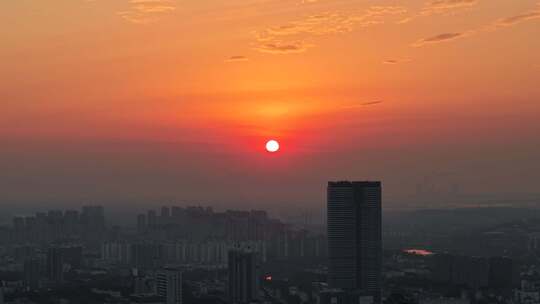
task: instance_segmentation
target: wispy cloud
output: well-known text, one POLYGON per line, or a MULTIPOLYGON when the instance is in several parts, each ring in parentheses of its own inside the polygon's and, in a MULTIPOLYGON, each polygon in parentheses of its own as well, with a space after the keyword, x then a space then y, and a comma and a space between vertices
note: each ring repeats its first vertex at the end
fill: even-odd
POLYGON ((264 53, 277 54, 282 54, 301 53, 305 51, 314 45, 307 43, 299 41, 300 42, 287 42, 289 43, 274 41, 265 43, 259 44, 255 49, 259 51, 264 53))
POLYGON ((404 63, 410 62, 413 60, 406 58, 402 59, 388 59, 383 61, 382 63, 385 64, 390 65, 394 65, 404 63))
POLYGON ((466 36, 466 33, 458 32, 452 32, 450 33, 444 33, 425 38, 419 40, 412 45, 418 47, 428 44, 431 44, 436 43, 445 42, 457 39, 466 36))
POLYGON ((498 20, 497 24, 501 26, 508 26, 516 24, 522 22, 535 19, 539 19, 540 17, 540 9, 539 9, 525 13, 509 17, 498 20))
POLYGON ((474 6, 478 4, 478 0, 434 0, 436 1, 431 1, 424 9, 424 11, 428 11, 433 12, 441 11, 458 8, 468 8, 474 6))
POLYGON ((232 56, 226 59, 225 62, 242 62, 250 60, 245 56, 239 55, 235 55, 237 56, 232 56))
POLYGON ((492 23, 482 27, 476 29, 470 30, 463 32, 449 32, 436 35, 421 39, 411 45, 417 47, 423 46, 429 44, 433 44, 443 42, 453 41, 462 38, 468 37, 479 34, 485 32, 491 32, 496 31, 501 28, 506 27, 512 26, 523 22, 533 20, 540 19, 540 2, 536 7, 530 10, 523 13, 499 19, 492 23))
POLYGON ((368 106, 371 106, 383 103, 383 100, 374 100, 372 101, 367 101, 354 104, 352 104, 346 105, 341 108, 345 109, 353 109, 360 108, 368 106))
POLYGON ((176 10, 176 4, 174 0, 130 0, 129 3, 130 7, 126 10, 118 12, 117 14, 126 20, 133 23, 142 24, 146 24, 154 22, 160 19, 164 15, 172 12, 176 10))
POLYGON ((255 49, 262 52, 279 53, 295 53, 304 51, 314 45, 303 43, 298 43, 297 41, 313 40, 314 37, 325 35, 350 32, 357 28, 372 26, 372 25, 384 23, 384 17, 391 15, 399 15, 406 12, 405 8, 397 6, 373 6, 366 10, 358 13, 328 12, 312 15, 282 25, 270 27, 265 29, 254 32, 256 43, 255 49))
POLYGON ((383 102, 382 100, 376 100, 374 101, 370 101, 361 103, 360 105, 362 106, 366 106, 379 104, 383 102))
POLYGON ((420 17, 426 17, 436 15, 441 15, 445 14, 454 13, 459 10, 463 10, 470 9, 478 4, 480 0, 437 0, 428 2, 423 6, 419 12, 402 20, 398 23, 406 23, 420 17))

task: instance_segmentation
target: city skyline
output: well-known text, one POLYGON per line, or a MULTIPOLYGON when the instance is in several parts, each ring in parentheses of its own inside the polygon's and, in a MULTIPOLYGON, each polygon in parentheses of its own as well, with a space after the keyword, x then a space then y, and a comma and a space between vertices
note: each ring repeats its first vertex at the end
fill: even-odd
POLYGON ((540 274, 535 265, 535 255, 540 253, 540 210, 499 207, 427 210, 419 210, 385 215, 391 217, 382 222, 382 183, 377 181, 329 181, 327 188, 327 233, 315 225, 298 222, 289 222, 271 217, 266 210, 236 210, 216 211, 210 206, 163 206, 134 216, 127 226, 107 216, 106 207, 88 204, 78 209, 39 211, 31 216, 12 218, 12 225, 0 225, 0 303, 96 303, 120 304, 125 303, 251 304, 256 303, 317 304, 444 304, 448 302, 458 304, 537 304, 530 298, 540 297, 540 274))
POLYGON ((0 304, 540 304, 540 0, 0 0, 0 145, 0 304))

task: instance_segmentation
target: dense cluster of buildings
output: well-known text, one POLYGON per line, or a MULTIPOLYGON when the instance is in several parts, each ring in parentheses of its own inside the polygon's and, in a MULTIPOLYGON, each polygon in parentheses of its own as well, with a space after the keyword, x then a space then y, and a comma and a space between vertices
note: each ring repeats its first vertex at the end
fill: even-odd
POLYGON ((154 246, 160 246, 171 252, 169 256, 173 255, 174 259, 185 260, 206 260, 205 255, 216 255, 221 256, 221 250, 237 242, 255 242, 257 247, 265 248, 263 254, 270 259, 279 259, 313 257, 325 257, 327 248, 325 235, 311 233, 304 229, 297 229, 276 219, 269 218, 265 211, 252 210, 248 211, 241 211, 229 210, 222 212, 215 212, 211 207, 171 207, 163 206, 159 214, 154 210, 148 210, 146 214, 138 214, 137 219, 137 237, 129 242, 153 242, 154 246))
POLYGON ((54 210, 29 216, 15 216, 12 227, 2 229, 0 244, 0 289, 4 298, 31 303, 37 302, 31 297, 59 299, 66 290, 84 286, 88 293, 68 296, 73 301, 79 296, 100 302, 104 299, 111 303, 130 301, 134 303, 182 303, 182 286, 188 284, 196 297, 203 297, 218 290, 219 295, 214 298, 226 301, 235 298, 234 303, 244 303, 245 299, 259 300, 260 287, 258 283, 260 278, 259 266, 270 260, 309 259, 325 258, 327 250, 326 237, 297 228, 268 217, 265 211, 234 211, 214 212, 212 208, 194 207, 162 207, 159 213, 153 210, 137 216, 136 229, 113 227, 106 224, 104 208, 100 206, 84 206, 81 211, 69 210, 54 210), (183 280, 182 274, 201 270, 216 269, 215 280, 183 280), (250 269, 249 285, 243 283, 246 268, 250 269), (239 270, 235 273, 227 273, 227 268, 237 265, 239 270), (104 283, 116 277, 116 282, 104 283), (237 295, 229 294, 234 289, 237 295))
POLYGON ((47 212, 38 212, 34 215, 30 216, 18 216, 13 219, 13 227, 9 230, 4 230, 3 237, 0 238, 0 244, 12 245, 27 244, 47 245, 53 242, 69 242, 71 241, 84 242, 87 247, 97 248, 102 240, 106 237, 105 214, 103 206, 83 206, 81 211, 75 210, 51 210, 47 212))
MULTIPOLYGON (((195 207, 166 207, 137 215, 134 229, 107 226, 103 206, 86 206, 80 211, 51 211, 30 216, 14 218, 12 227, 0 229, 0 303, 163 303, 167 304, 216 303, 245 304, 252 303, 309 304, 381 304, 474 304, 495 303, 540 304, 540 276, 534 263, 520 264, 513 258, 498 256, 479 256, 445 253, 435 253, 424 250, 383 250, 382 234, 382 190, 380 182, 328 182, 327 195, 327 235, 321 235, 271 218, 263 211, 215 211, 211 208, 195 207)), ((537 250, 537 239, 531 239, 531 250, 537 250)))
POLYGON ((484 257, 464 256, 448 254, 437 254, 433 256, 433 279, 435 282, 449 284, 466 286, 476 289, 489 287, 495 289, 505 289, 510 290, 515 287, 519 286, 519 269, 513 260, 507 257, 484 257))
POLYGON ((150 269, 160 265, 171 264, 193 264, 223 266, 227 265, 228 261, 228 253, 230 249, 239 246, 246 248, 250 248, 259 254, 262 262, 266 262, 267 256, 266 243, 263 241, 247 241, 239 242, 222 240, 220 241, 208 241, 198 242, 182 240, 174 242, 150 242, 146 243, 130 242, 109 242, 103 243, 101 255, 103 261, 118 265, 126 265, 140 269, 150 269))

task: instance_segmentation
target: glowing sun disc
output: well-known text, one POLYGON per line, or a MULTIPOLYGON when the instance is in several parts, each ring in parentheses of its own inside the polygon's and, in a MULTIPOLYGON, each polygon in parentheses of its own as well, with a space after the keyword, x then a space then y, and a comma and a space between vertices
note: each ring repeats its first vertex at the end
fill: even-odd
POLYGON ((278 151, 280 147, 278 142, 275 140, 269 140, 266 144, 266 150, 269 152, 276 152, 278 151))

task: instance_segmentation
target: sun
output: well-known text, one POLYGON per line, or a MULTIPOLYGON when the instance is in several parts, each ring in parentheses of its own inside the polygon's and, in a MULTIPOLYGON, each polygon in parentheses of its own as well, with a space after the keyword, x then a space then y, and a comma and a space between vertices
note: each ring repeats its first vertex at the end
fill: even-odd
POLYGON ((279 143, 275 140, 272 139, 272 140, 267 141, 266 146, 266 150, 269 152, 273 153, 278 151, 280 147, 279 143))

